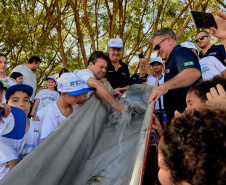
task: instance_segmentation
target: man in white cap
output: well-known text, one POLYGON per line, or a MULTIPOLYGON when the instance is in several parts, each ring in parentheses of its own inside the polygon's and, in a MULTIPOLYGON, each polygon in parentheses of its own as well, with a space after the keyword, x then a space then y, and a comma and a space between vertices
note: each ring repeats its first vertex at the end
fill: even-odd
POLYGON ((221 78, 226 78, 226 68, 222 63, 222 62, 217 59, 217 58, 213 56, 209 56, 201 58, 201 59, 199 58, 196 46, 191 42, 185 42, 180 44, 182 45, 180 46, 185 47, 191 49, 197 56, 198 57, 201 68, 202 77, 204 81, 207 80, 211 79, 215 76, 219 75, 223 77, 221 78))
POLYGON ((120 95, 121 95, 121 92, 127 89, 128 89, 130 82, 130 76, 128 67, 126 63, 122 62, 121 57, 122 59, 123 51, 123 43, 122 39, 118 38, 112 38, 109 40, 108 47, 108 51, 110 60, 108 63, 107 71, 106 72, 105 77, 107 81, 109 81, 114 90, 114 93, 120 95))

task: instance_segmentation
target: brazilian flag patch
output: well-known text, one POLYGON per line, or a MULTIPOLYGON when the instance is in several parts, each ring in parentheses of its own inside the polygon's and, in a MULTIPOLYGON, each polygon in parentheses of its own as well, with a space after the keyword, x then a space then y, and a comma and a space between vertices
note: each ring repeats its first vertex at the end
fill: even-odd
POLYGON ((190 62, 186 62, 185 61, 184 66, 194 65, 193 61, 188 61, 190 62))

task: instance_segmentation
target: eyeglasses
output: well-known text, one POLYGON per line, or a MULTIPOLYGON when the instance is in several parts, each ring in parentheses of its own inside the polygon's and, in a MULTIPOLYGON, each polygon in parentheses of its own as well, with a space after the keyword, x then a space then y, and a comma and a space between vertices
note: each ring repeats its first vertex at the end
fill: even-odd
POLYGON ((200 37, 195 39, 196 42, 199 42, 199 40, 203 40, 205 37, 209 37, 205 35, 206 36, 202 36, 200 37))
POLYGON ((160 50, 161 47, 160 44, 165 41, 168 37, 165 38, 154 47, 155 52, 156 50, 160 50))

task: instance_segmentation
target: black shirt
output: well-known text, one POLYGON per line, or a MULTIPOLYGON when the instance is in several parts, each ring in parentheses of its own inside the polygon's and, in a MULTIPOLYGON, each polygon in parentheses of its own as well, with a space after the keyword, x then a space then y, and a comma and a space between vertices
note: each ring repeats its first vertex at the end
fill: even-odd
POLYGON ((225 64, 226 58, 226 54, 225 50, 224 45, 212 45, 204 55, 201 50, 200 54, 199 52, 199 57, 201 58, 209 56, 213 56, 215 57, 222 62, 223 65, 226 66, 226 62, 225 64))
MULTIPOLYGON (((190 68, 195 68, 200 71, 201 71, 200 65, 197 56, 190 49, 177 45, 172 51, 167 61, 166 62, 166 68, 165 72, 164 81, 165 82, 173 78, 185 69, 190 68)), ((174 111, 177 110, 181 112, 186 108, 186 97, 187 91, 190 87, 189 85, 188 87, 170 90, 169 89, 168 93, 164 95, 164 106, 167 117, 169 121, 174 117, 174 111)))
POLYGON ((108 61, 108 65, 107 70, 105 75, 105 79, 106 77, 108 82, 109 81, 113 89, 121 87, 124 87, 130 84, 130 79, 129 70, 127 64, 126 64, 120 60, 119 62, 121 66, 116 72, 114 67, 111 61, 108 61))
POLYGON ((130 85, 137 84, 142 84, 142 83, 147 81, 148 74, 147 74, 144 76, 140 77, 140 74, 133 74, 130 78, 130 85))

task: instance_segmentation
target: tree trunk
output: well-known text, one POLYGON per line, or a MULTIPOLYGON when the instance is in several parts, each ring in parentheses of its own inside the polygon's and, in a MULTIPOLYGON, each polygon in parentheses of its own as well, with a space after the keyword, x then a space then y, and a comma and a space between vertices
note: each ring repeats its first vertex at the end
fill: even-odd
POLYGON ((78 37, 78 42, 79 42, 82 54, 83 55, 84 65, 87 66, 87 59, 86 55, 85 48, 83 40, 83 38, 80 26, 79 19, 79 14, 77 0, 75 0, 75 4, 72 3, 72 0, 68 0, 68 1, 74 12, 74 16, 75 20, 77 33, 78 37))
POLYGON ((87 16, 87 9, 86 11, 87 7, 87 0, 85 0, 83 1, 83 5, 84 17, 83 18, 88 30, 90 38, 91 38, 91 47, 94 52, 96 50, 95 45, 94 35, 88 19, 87 16))
POLYGON ((114 38, 115 28, 116 22, 117 8, 118 10, 117 5, 117 4, 116 0, 113 0, 113 13, 111 25, 110 32, 110 38, 114 38))

